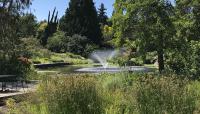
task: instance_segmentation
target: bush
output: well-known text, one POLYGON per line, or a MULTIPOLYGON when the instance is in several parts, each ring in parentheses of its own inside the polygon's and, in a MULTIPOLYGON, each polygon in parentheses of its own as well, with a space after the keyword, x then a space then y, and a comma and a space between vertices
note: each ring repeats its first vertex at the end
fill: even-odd
POLYGON ((76 35, 71 36, 73 37, 69 37, 69 36, 65 38, 63 42, 64 42, 65 52, 70 52, 76 54, 82 55, 83 56, 87 56, 88 54, 86 51, 86 46, 90 45, 89 44, 89 43, 88 39, 84 36, 76 35))
POLYGON ((199 70, 200 64, 200 43, 196 41, 191 41, 189 45, 188 43, 185 47, 183 47, 184 52, 180 52, 177 50, 168 54, 167 63, 168 66, 170 70, 171 70, 177 74, 182 75, 188 75, 192 76, 193 79, 199 79, 200 73, 200 68, 199 70))
POLYGON ((15 75, 22 78, 26 78, 27 74, 31 71, 31 63, 27 58, 23 57, 18 57, 14 56, 8 59, 4 59, 0 58, 1 63, 0 64, 0 72, 1 70, 0 74, 3 75, 15 75))
POLYGON ((144 64, 154 64, 155 63, 157 59, 157 55, 156 54, 158 53, 154 52, 147 52, 145 56, 144 64))
POLYGON ((63 40, 65 39, 65 33, 60 31, 59 31, 55 33, 54 32, 53 36, 48 39, 47 45, 48 49, 54 52, 63 52, 65 48, 64 49, 64 44, 63 40))
POLYGON ((76 35, 76 34, 70 37, 71 36, 66 36, 64 32, 58 31, 60 32, 56 32, 53 36, 49 38, 47 46, 49 50, 53 51, 54 52, 70 52, 76 54, 83 55, 81 56, 86 56, 88 55, 93 51, 98 48, 98 46, 92 43, 90 43, 88 39, 84 36, 76 35))
POLYGON ((122 56, 124 57, 116 57, 108 61, 114 64, 118 64, 120 66, 142 66, 143 65, 143 61, 139 58, 133 58, 130 60, 129 61, 129 57, 128 57, 122 56))

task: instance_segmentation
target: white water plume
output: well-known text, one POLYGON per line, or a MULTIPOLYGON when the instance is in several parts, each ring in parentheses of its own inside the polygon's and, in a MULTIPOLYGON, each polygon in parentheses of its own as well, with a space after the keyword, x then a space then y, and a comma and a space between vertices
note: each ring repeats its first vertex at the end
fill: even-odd
POLYGON ((92 58, 90 59, 97 60, 103 67, 104 68, 108 68, 109 62, 108 64, 108 60, 109 60, 116 56, 118 51, 116 50, 100 50, 93 52, 90 57, 92 58))

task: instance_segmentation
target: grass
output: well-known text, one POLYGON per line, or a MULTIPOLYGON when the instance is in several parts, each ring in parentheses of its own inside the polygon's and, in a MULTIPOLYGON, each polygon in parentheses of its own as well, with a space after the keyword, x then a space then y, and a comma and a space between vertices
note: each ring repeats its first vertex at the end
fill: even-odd
MULTIPOLYGON (((80 55, 75 55, 71 53, 54 53, 49 51, 45 53, 49 53, 45 55, 38 54, 40 53, 34 54, 36 55, 32 57, 33 64, 34 63, 51 63, 64 62, 69 63, 74 65, 77 64, 89 64, 93 62, 89 60, 84 58, 85 57, 78 56, 80 55), (47 55, 49 56, 46 56, 47 55)), ((44 52, 39 52, 42 53, 44 52)))
POLYGON ((31 59, 33 63, 38 64, 45 63, 49 63, 64 62, 69 63, 74 65, 75 64, 86 64, 91 63, 91 61, 80 56, 81 55, 77 55, 70 53, 56 53, 52 52, 47 49, 46 49, 40 45, 39 40, 38 40, 35 38, 23 38, 22 40, 21 38, 24 47, 25 48, 23 49, 28 51, 24 54, 31 59))
POLYGON ((193 81, 171 74, 160 75, 156 74, 132 74, 124 72, 123 73, 111 74, 106 74, 108 73, 98 75, 86 74, 78 75, 80 74, 72 75, 67 77, 61 76, 48 77, 44 77, 42 82, 39 85, 37 91, 25 99, 25 101, 17 105, 14 103, 10 103, 9 107, 11 107, 11 112, 15 114, 71 114, 135 114, 196 114, 200 113, 200 81, 193 81))

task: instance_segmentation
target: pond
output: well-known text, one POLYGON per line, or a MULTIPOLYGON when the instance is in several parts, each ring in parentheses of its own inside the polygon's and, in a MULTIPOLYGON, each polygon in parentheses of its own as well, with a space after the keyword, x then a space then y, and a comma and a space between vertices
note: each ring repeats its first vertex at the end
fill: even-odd
POLYGON ((91 65, 85 64, 87 65, 68 65, 60 67, 50 67, 37 69, 36 68, 37 72, 42 73, 55 74, 53 73, 65 74, 82 73, 99 73, 106 72, 113 73, 125 71, 132 72, 148 72, 153 71, 152 69, 144 66, 137 66, 121 67, 112 67, 104 68, 100 65, 96 64, 95 65, 93 64, 89 64, 91 65))
POLYGON ((36 72, 43 73, 55 73, 66 74, 79 73, 75 70, 87 67, 93 67, 97 65, 90 65, 86 64, 84 65, 68 65, 60 67, 51 67, 43 68, 39 68, 35 69, 38 71, 36 72))

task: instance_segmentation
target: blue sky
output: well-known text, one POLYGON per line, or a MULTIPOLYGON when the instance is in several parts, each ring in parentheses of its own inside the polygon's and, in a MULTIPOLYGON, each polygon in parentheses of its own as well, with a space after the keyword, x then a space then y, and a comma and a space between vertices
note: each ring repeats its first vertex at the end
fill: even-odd
MULTIPOLYGON (((30 9, 29 10, 36 15, 37 19, 38 20, 40 21, 46 19, 46 21, 48 17, 48 13, 49 9, 51 11, 56 7, 59 12, 59 17, 63 16, 70 0, 34 0, 32 4, 30 9)), ((113 7, 112 7, 115 0, 94 0, 96 7, 99 7, 101 3, 105 3, 104 4, 107 10, 107 15, 111 16, 112 15, 113 7)))
MULTIPOLYGON (((64 15, 65 11, 68 6, 68 4, 70 0, 33 0, 33 2, 30 9, 29 10, 36 15, 38 21, 40 21, 46 19, 47 21, 49 9, 52 13, 52 9, 53 10, 55 6, 59 12, 59 18, 64 15)), ((107 15, 110 16, 112 15, 113 9, 113 4, 115 0, 94 0, 95 4, 97 8, 99 7, 101 3, 105 3, 104 4, 107 10, 107 15)), ((170 1, 175 1, 173 0, 172 0, 170 1)))

